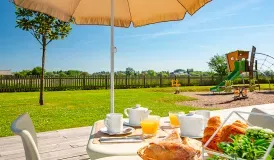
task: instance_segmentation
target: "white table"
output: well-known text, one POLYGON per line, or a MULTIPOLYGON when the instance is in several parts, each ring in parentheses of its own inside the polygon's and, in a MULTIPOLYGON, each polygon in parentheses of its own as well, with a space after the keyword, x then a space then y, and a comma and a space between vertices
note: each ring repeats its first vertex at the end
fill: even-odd
MULTIPOLYGON (((96 124, 97 124, 103 121, 104 120, 100 120, 100 121, 95 122, 91 132, 89 140, 88 139, 87 149, 86 149, 88 154, 91 159, 92 160, 105 157, 116 156, 137 156, 137 152, 140 148, 145 146, 149 144, 145 142, 139 143, 130 143, 110 144, 95 144, 93 143, 96 126, 96 124)), ((161 126, 167 125, 166 122, 167 121, 169 120, 168 117, 165 117, 160 119, 161 126)))
MULTIPOLYGON (((115 158, 118 160, 124 160, 122 159, 129 160, 139 160, 137 154, 137 150, 142 147, 148 144, 149 143, 142 142, 144 143, 132 143, 112 144, 93 144, 93 136, 95 133, 96 123, 100 122, 103 120, 95 122, 95 123, 92 129, 90 137, 88 141, 87 148, 87 152, 91 160, 102 158, 104 158, 99 160, 115 160, 115 158), (118 156, 131 156, 129 157, 117 157, 118 156), (116 156, 116 157, 112 157, 112 156, 116 156)), ((233 111, 240 111, 251 112, 252 108, 259 108, 265 111, 270 114, 274 114, 274 104, 266 104, 264 105, 260 105, 244 107, 229 109, 220 110, 214 111, 211 112, 211 116, 217 116, 217 115, 223 118, 225 118, 233 111)), ((163 117, 165 118, 161 118, 161 126, 167 124, 164 122, 168 121, 168 117, 163 117)), ((244 118, 248 118, 245 115, 244 118)), ((234 120, 233 118, 230 120, 234 120)))

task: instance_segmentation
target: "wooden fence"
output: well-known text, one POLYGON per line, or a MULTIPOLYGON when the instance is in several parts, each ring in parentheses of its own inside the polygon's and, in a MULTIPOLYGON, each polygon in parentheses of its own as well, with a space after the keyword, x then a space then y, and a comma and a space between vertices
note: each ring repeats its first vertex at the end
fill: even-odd
MULTIPOLYGON (((156 76, 115 76, 115 89, 138 88, 161 87, 167 87, 171 86, 171 80, 178 79, 180 84, 183 86, 195 86, 202 85, 200 86, 214 85, 218 84, 222 81, 225 76, 172 76, 168 77, 156 76)), ((104 89, 109 89, 110 83, 110 76, 86 76, 64 77, 55 77, 46 77, 44 82, 45 86, 45 90, 51 91, 72 90, 81 90, 104 89)), ((0 92, 23 92, 38 91, 40 87, 40 76, 28 76, 24 77, 12 76, 0 76, 0 92)), ((236 82, 242 83, 242 78, 237 78, 236 82)), ((266 84, 268 81, 265 81, 266 84)), ((273 76, 272 79, 273 82, 273 76)))

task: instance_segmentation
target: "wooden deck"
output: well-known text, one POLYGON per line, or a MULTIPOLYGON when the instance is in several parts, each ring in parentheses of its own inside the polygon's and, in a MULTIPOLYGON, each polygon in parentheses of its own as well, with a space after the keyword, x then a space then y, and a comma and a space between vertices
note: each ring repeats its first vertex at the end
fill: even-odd
MULTIPOLYGON (((91 130, 91 127, 84 127, 80 128, 77 128, 61 130, 47 132, 39 133, 37 134, 38 140, 38 146, 40 155, 42 160, 78 160, 89 159, 86 151, 86 147, 91 130)), ((0 138, 0 160, 25 160, 24 150, 20 136, 12 136, 8 137, 0 138)))
MULTIPOLYGON (((86 147, 91 130, 92 127, 83 127, 81 128, 77 128, 61 130, 39 133, 37 134, 38 138, 38 146, 41 157, 42 160, 78 160, 89 159, 86 151, 86 147)), ((25 159, 23 147, 21 139, 18 135, 9 137, 0 138, 0 160, 23 160, 25 159)), ((222 117, 227 117, 230 112, 235 110, 240 111, 250 112, 252 108, 256 107, 261 109, 265 111, 270 114, 274 114, 274 104, 268 104, 264 105, 261 105, 245 107, 229 109, 213 111, 210 115, 218 115, 222 117)))

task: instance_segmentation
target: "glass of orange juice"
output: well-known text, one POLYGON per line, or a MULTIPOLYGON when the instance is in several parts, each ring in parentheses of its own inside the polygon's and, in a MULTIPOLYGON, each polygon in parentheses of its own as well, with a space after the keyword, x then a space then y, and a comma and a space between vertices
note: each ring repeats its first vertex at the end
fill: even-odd
POLYGON ((184 112, 169 112, 170 123, 172 127, 179 127, 180 123, 179 125, 178 115, 180 114, 184 114, 184 112))
POLYGON ((158 116, 152 116, 148 117, 148 118, 141 121, 141 126, 144 138, 145 137, 151 137, 156 135, 160 124, 159 121, 160 121, 160 117, 158 116))

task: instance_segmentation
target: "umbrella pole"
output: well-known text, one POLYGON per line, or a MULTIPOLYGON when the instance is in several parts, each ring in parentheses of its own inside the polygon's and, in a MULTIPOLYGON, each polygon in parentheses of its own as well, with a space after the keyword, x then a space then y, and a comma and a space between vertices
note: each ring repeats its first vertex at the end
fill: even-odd
POLYGON ((110 99, 110 113, 114 113, 114 52, 115 48, 114 43, 114 0, 111 0, 111 63, 110 61, 111 65, 111 77, 110 82, 111 80, 110 99))

